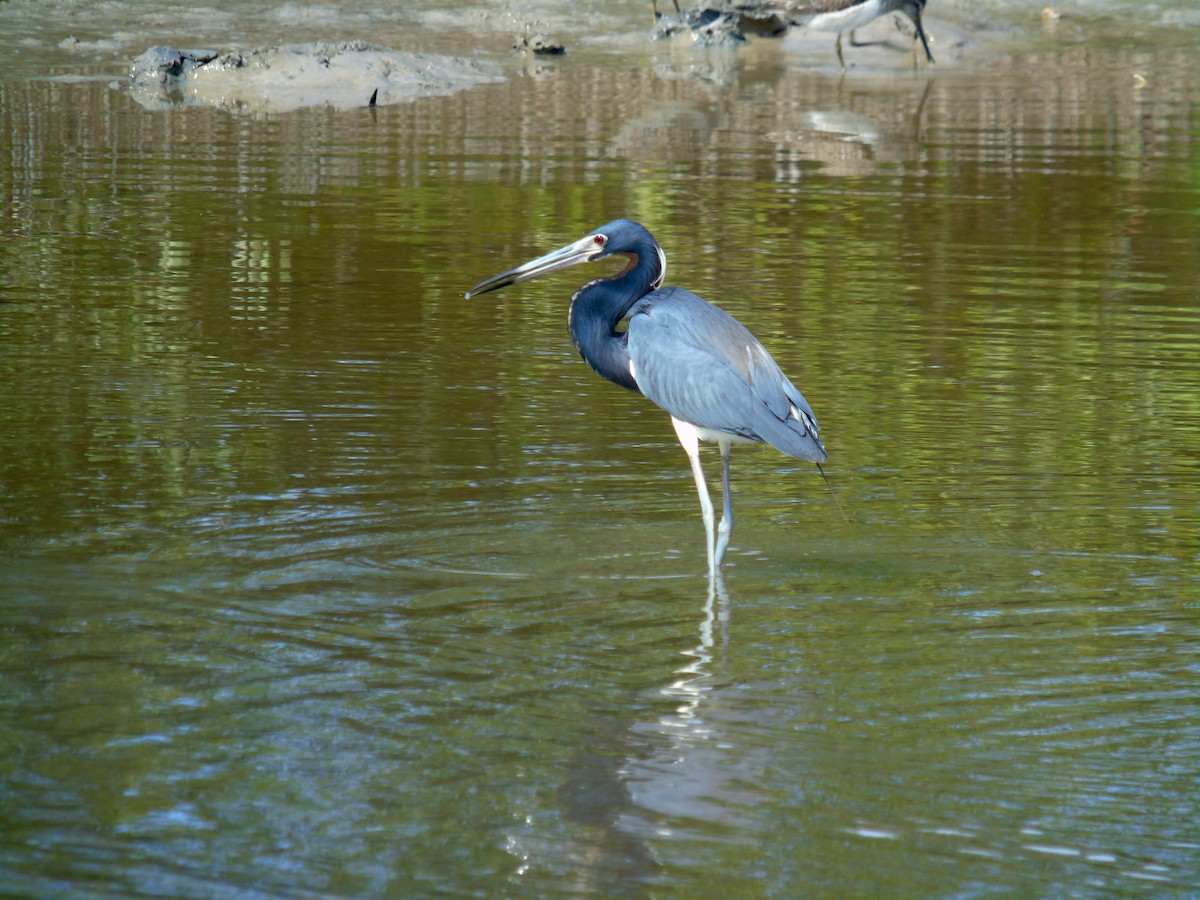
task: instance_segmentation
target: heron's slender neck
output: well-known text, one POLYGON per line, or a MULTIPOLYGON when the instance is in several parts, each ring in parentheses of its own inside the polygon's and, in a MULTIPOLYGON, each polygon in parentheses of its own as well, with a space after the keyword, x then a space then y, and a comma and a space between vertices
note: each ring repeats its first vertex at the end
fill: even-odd
POLYGON ((573 295, 568 316, 569 330, 580 355, 599 375, 630 390, 639 391, 631 370, 626 334, 616 328, 637 301, 659 287, 665 274, 665 261, 659 248, 652 243, 627 254, 631 263, 616 275, 595 280, 584 285, 573 295))

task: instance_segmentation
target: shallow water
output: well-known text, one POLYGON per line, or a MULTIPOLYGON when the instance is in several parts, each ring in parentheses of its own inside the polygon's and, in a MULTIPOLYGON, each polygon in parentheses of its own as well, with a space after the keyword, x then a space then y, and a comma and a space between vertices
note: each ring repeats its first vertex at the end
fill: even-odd
MULTIPOLYGON (((0 233, 0 892, 16 896, 776 895, 853 896, 1184 896, 1200 891, 1200 149, 1200 36, 1183 3, 1127 29, 1121 4, 1093 5, 1047 29, 999 3, 986 34, 955 7, 928 22, 939 67, 913 70, 906 54, 868 49, 842 77, 827 42, 760 43, 731 55, 645 44, 641 27, 601 33, 555 63, 519 63, 492 48, 505 82, 393 107, 253 116, 202 107, 148 112, 109 83, 137 31, 89 65, 57 46, 52 14, 13 5, 14 66, 1 81, 0 233), (815 407, 829 451, 830 493, 812 467, 755 447, 734 450, 737 525, 722 583, 708 583, 693 485, 664 413, 591 374, 564 333, 567 298, 599 265, 464 301, 464 289, 623 214, 647 223, 668 252, 668 279, 726 306, 761 338, 815 407)), ((399 33, 449 52, 461 33, 420 4, 399 33)))

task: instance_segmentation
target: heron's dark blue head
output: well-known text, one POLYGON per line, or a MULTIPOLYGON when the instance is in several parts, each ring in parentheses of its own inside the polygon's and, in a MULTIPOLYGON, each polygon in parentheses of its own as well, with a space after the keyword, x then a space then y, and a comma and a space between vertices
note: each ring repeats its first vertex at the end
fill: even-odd
POLYGON ((630 268, 645 254, 657 255, 659 272, 655 286, 661 285, 666 266, 664 254, 650 232, 637 222, 625 219, 618 219, 598 228, 573 243, 481 282, 466 294, 466 298, 501 288, 574 265, 620 254, 630 257, 630 268))

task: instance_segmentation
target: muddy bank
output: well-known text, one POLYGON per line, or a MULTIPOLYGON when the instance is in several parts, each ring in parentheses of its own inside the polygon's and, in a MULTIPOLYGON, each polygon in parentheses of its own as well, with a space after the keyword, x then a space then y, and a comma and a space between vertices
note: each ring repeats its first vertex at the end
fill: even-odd
POLYGON ((315 43, 222 52, 154 46, 132 62, 129 75, 129 92, 144 107, 154 109, 180 104, 210 105, 248 112, 282 112, 323 104, 339 109, 366 106, 373 99, 381 105, 450 93, 476 84, 499 80, 500 76, 485 62, 430 54, 409 53, 378 47, 360 40, 338 44, 315 43))

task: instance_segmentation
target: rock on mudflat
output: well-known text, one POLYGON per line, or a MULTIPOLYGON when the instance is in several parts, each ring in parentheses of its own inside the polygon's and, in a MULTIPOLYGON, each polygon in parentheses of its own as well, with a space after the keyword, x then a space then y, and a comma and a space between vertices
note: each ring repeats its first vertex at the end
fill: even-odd
POLYGON ((513 49, 522 52, 526 52, 541 56, 558 56, 566 54, 565 47, 562 43, 543 34, 539 34, 519 36, 514 40, 513 49))
POLYGON ((130 70, 130 86, 135 89, 150 88, 159 85, 165 85, 182 79, 192 70, 215 59, 220 54, 209 50, 181 50, 164 46, 154 46, 133 61, 130 70))
POLYGON ((162 108, 177 104, 204 104, 251 112, 282 112, 310 106, 326 105, 341 109, 366 106, 373 92, 378 91, 378 105, 449 93, 477 84, 501 80, 491 69, 476 61, 438 55, 398 52, 359 41, 336 43, 315 43, 223 52, 152 47, 131 63, 129 85, 133 97, 146 108, 162 108))

